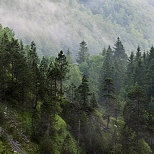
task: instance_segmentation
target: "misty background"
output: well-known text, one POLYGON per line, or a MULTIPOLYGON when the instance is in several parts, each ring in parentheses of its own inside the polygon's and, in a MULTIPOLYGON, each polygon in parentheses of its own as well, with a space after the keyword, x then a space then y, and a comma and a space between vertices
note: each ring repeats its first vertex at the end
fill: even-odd
POLYGON ((54 55, 62 49, 66 51, 69 47, 75 56, 79 48, 79 44, 83 39, 87 42, 90 53, 97 53, 101 52, 103 48, 109 45, 113 46, 115 41, 118 36, 120 37, 124 45, 128 49, 127 54, 135 50, 139 44, 143 50, 147 49, 151 47, 154 41, 154 0, 126 0, 128 1, 120 0, 51 0, 6 0, 0 0, 0 22, 3 26, 7 26, 11 28, 15 33, 18 38, 23 40, 27 44, 34 40, 36 43, 38 48, 38 52, 40 56, 45 55, 54 55))

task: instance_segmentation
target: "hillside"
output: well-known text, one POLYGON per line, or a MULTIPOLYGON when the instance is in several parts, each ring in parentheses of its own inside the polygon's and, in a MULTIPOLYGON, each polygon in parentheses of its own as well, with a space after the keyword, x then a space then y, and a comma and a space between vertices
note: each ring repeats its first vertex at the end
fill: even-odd
POLYGON ((65 54, 61 51, 54 57, 39 57, 37 53, 37 45, 33 42, 28 46, 24 44, 13 35, 9 28, 4 28, 0 26, 0 117, 0 153, 17 153, 22 154, 26 153, 35 154, 112 154, 150 154, 154 153, 154 60, 154 46, 145 53, 138 47, 137 52, 132 54, 128 57, 121 41, 120 38, 116 40, 114 48, 109 47, 99 54, 92 55, 88 53, 86 41, 82 41, 77 59, 77 63, 74 63, 72 55, 70 51, 65 54))
POLYGON ((15 32, 17 37, 21 39, 28 44, 33 40, 35 41, 38 47, 38 51, 39 55, 54 55, 62 49, 66 50, 68 47, 75 55, 79 47, 79 43, 84 39, 87 43, 90 51, 90 53, 97 53, 101 52, 104 46, 113 45, 113 44, 119 35, 122 41, 124 45, 127 49, 127 53, 130 53, 130 51, 135 50, 138 44, 144 49, 142 50, 149 48, 153 44, 154 40, 154 29, 153 25, 154 21, 154 12, 153 1, 145 0, 130 0, 126 1, 120 0, 75 0, 44 0, 43 2, 40 0, 6 0, 0 0, 0 21, 4 26, 8 26, 15 32))

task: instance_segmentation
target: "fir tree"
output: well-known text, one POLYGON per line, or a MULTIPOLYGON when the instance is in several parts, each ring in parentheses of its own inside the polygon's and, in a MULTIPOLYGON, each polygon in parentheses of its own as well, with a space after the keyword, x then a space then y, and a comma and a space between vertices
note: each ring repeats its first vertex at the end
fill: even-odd
POLYGON ((100 99, 102 102, 102 95, 103 97, 102 92, 102 87, 104 87, 104 80, 107 78, 112 78, 114 77, 114 73, 113 60, 112 62, 113 58, 113 53, 111 47, 110 49, 110 45, 107 50, 105 55, 103 64, 100 75, 100 99))
POLYGON ((115 44, 114 50, 114 54, 113 58, 114 60, 114 64, 113 64, 115 69, 114 70, 114 77, 113 79, 116 91, 116 93, 119 93, 124 84, 126 76, 127 61, 128 57, 127 59, 127 53, 126 55, 125 50, 121 41, 120 42, 120 38, 118 38, 115 44))
POLYGON ((77 58, 77 62, 80 64, 83 62, 87 61, 87 60, 89 56, 87 45, 88 44, 84 41, 83 40, 80 44, 80 46, 77 58))
POLYGON ((71 53, 69 49, 68 49, 66 53, 66 59, 69 65, 73 63, 72 53, 71 53))
POLYGON ((84 75, 82 79, 82 83, 81 84, 78 88, 80 103, 84 106, 86 107, 88 105, 89 101, 89 97, 90 93, 89 88, 88 81, 85 75, 84 75))
POLYGON ((134 84, 135 82, 134 75, 135 77, 135 63, 134 58, 135 60, 134 54, 132 51, 131 54, 129 58, 128 59, 127 72, 127 77, 126 82, 128 86, 129 84, 129 86, 134 84))
POLYGON ((57 58, 55 59, 55 63, 59 69, 60 73, 59 75, 60 85, 60 96, 62 100, 63 91, 62 87, 63 89, 63 80, 65 79, 66 75, 68 72, 69 71, 68 66, 68 62, 65 55, 64 55, 63 51, 59 51, 61 52, 59 53, 57 58))
POLYGON ((98 106, 98 104, 94 93, 93 92, 90 100, 90 103, 92 108, 97 108, 98 106))
POLYGON ((113 82, 111 78, 106 78, 104 82, 104 85, 103 90, 102 88, 104 95, 103 93, 104 101, 104 105, 106 109, 107 119, 107 129, 110 121, 110 116, 114 116, 115 114, 116 105, 115 100, 115 95, 114 97, 115 90, 113 84, 113 82))
POLYGON ((129 128, 130 128, 135 131, 137 136, 137 140, 139 140, 144 134, 143 135, 143 130, 145 131, 147 128, 148 112, 148 103, 146 101, 146 95, 144 91, 140 86, 136 85, 130 90, 130 92, 128 94, 129 101, 126 105, 124 111, 124 117, 125 121, 129 128))

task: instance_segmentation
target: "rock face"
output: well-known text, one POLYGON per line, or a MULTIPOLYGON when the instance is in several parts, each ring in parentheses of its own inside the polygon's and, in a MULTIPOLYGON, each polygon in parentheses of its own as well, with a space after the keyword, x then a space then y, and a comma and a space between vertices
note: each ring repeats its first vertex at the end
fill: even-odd
POLYGON ((39 0, 20 0, 0 0, 0 14, 1 24, 11 27, 17 35, 17 37, 23 39, 27 44, 34 40, 38 47, 38 53, 41 55, 54 55, 62 49, 66 50, 69 48, 75 55, 79 48, 79 44, 83 39, 87 42, 89 49, 90 53, 97 53, 101 52, 104 46, 113 45, 113 44, 119 35, 124 45, 124 46, 128 48, 128 52, 135 48, 139 45, 146 48, 152 45, 154 38, 154 30, 153 26, 154 20, 154 10, 152 6, 147 1, 149 0, 130 0, 126 1, 120 0, 116 1, 112 0, 105 1, 107 0, 63 0, 64 1, 46 0, 43 1, 39 0))

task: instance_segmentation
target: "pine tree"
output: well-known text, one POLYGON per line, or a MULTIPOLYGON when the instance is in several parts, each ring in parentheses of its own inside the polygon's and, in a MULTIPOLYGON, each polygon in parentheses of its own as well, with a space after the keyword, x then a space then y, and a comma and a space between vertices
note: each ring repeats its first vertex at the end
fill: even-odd
POLYGON ((116 93, 119 93, 124 84, 126 76, 127 62, 127 53, 126 55, 125 50, 121 41, 120 42, 120 38, 118 38, 115 44, 114 50, 114 54, 113 58, 114 60, 114 64, 113 64, 115 69, 114 70, 114 77, 113 79, 116 91, 116 93))
POLYGON ((148 112, 148 103, 146 101, 146 95, 144 91, 140 86, 136 85, 133 87, 132 87, 128 94, 129 101, 126 105, 124 109, 124 119, 128 127, 135 131, 137 136, 137 140, 139 140, 145 134, 143 134, 146 129, 147 129, 148 112))
POLYGON ((127 77, 126 82, 128 86, 129 84, 129 86, 134 84, 135 82, 134 75, 135 77, 135 63, 134 58, 135 60, 134 54, 132 51, 131 54, 129 58, 128 59, 127 72, 127 77))
POLYGON ((40 72, 43 77, 46 77, 47 72, 48 68, 48 61, 43 55, 43 57, 40 64, 39 68, 40 72))
MULTIPOLYGON (((124 59, 122 60, 127 60, 127 53, 126 55, 124 47, 122 43, 123 42, 121 42, 119 37, 118 36, 116 43, 115 42, 114 53, 114 57, 118 59, 122 59, 120 60, 124 59)), ((124 63, 126 63, 125 61, 124 63)))
POLYGON ((98 104, 94 93, 93 92, 90 100, 90 103, 92 107, 93 108, 97 108, 98 106, 98 104))
POLYGON ((66 59, 68 62, 68 64, 72 64, 73 62, 72 54, 69 49, 68 49, 66 53, 66 59))
POLYGON ((87 45, 88 44, 84 41, 83 40, 80 44, 80 46, 77 58, 77 62, 80 64, 83 62, 87 61, 87 60, 89 56, 87 45))
POLYGON ((105 56, 107 51, 105 47, 100 54, 100 55, 105 56))
POLYGON ((100 88, 99 86, 100 90, 100 99, 102 102, 102 87, 104 87, 104 80, 107 78, 112 78, 114 77, 114 73, 113 60, 113 52, 111 48, 109 47, 111 46, 109 46, 106 52, 103 64, 100 75, 100 88))
POLYGON ((115 114, 116 105, 115 100, 115 95, 114 97, 115 93, 114 95, 115 92, 113 82, 111 78, 106 78, 104 82, 104 85, 103 90, 102 88, 104 95, 103 93, 104 101, 104 105, 106 109, 107 119, 107 129, 110 121, 110 116, 114 116, 115 114))
POLYGON ((154 47, 151 47, 148 57, 147 72, 147 80, 148 92, 148 96, 150 100, 154 97, 154 47))
POLYGON ((39 76, 40 79, 39 84, 39 88, 38 92, 41 99, 43 100, 43 98, 44 98, 47 91, 49 92, 50 91, 48 87, 49 83, 48 82, 50 81, 47 80, 48 66, 48 62, 49 64, 48 60, 49 59, 47 59, 44 57, 43 57, 40 63, 39 68, 40 78, 39 76))
POLYGON ((51 62, 49 66, 47 74, 47 78, 49 82, 48 88, 51 92, 51 95, 55 102, 56 102, 57 98, 56 100, 57 96, 57 90, 58 92, 57 87, 57 83, 59 79, 60 73, 60 72, 59 68, 55 62, 51 62))
POLYGON ((109 46, 106 52, 105 58, 103 63, 102 74, 103 78, 102 76, 103 80, 107 78, 113 78, 113 68, 114 70, 112 62, 113 58, 113 52, 110 46, 109 46))
POLYGON ((3 99, 1 100, 6 99, 5 93, 7 85, 7 81, 10 79, 7 77, 7 71, 5 70, 9 70, 10 66, 9 64, 10 58, 9 53, 10 47, 10 43, 8 37, 6 33, 4 33, 0 42, 0 98, 3 99))
POLYGON ((145 73, 145 68, 142 55, 141 52, 141 50, 139 46, 138 46, 136 55, 135 60, 135 73, 134 77, 135 83, 138 83, 140 85, 145 86, 145 77, 146 71, 145 73))
POLYGON ((69 71, 68 66, 68 62, 65 55, 64 55, 63 51, 59 51, 61 52, 57 55, 59 56, 55 59, 55 64, 56 64, 60 71, 59 79, 60 81, 60 96, 62 100, 63 90, 63 80, 65 79, 66 75, 68 72, 69 71))
POLYGON ((79 100, 81 104, 85 107, 87 107, 87 106, 89 102, 89 97, 90 93, 89 88, 88 81, 85 75, 84 75, 82 79, 82 83, 81 84, 78 88, 79 98, 81 100, 79 100))
POLYGON ((31 44, 30 49, 27 54, 27 61, 29 68, 31 72, 31 84, 32 82, 31 89, 32 93, 36 96, 35 97, 33 104, 33 108, 35 109, 37 104, 38 98, 38 91, 40 83, 40 78, 38 77, 40 77, 38 65, 39 64, 39 60, 36 50, 36 45, 32 40, 31 44))

